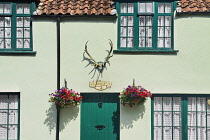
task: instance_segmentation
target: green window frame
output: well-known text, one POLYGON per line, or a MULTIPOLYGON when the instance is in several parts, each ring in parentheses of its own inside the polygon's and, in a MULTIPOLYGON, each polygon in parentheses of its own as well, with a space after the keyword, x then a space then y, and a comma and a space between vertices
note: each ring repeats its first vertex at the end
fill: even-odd
POLYGON ((176 1, 151 1, 143 0, 145 1, 127 0, 123 0, 116 2, 116 8, 118 12, 118 50, 137 50, 135 51, 142 50, 151 50, 169 51, 174 49, 173 42, 174 41, 173 37, 174 13, 176 6, 176 1))
POLYGON ((0 2, 0 50, 1 52, 14 51, 12 52, 19 51, 31 51, 33 50, 32 41, 32 19, 31 15, 32 15, 35 9, 35 3, 30 1, 30 2, 24 1, 26 2, 21 1, 17 2, 10 1, 12 2, 8 2, 4 1, 6 2, 0 2))
POLYGON ((168 95, 158 94, 153 94, 152 101, 152 136, 152 140, 205 140, 209 140, 210 138, 210 105, 207 103, 210 102, 210 95, 202 94, 186 94, 182 95, 178 94, 173 95, 167 94, 168 95))
POLYGON ((8 93, 0 93, 0 140, 19 140, 20 126, 20 94, 18 93, 10 93, 6 92, 8 93))

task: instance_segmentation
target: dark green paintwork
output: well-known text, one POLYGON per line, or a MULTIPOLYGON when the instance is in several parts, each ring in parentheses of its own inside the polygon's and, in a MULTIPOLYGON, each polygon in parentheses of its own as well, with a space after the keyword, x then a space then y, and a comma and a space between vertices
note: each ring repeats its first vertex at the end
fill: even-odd
POLYGON ((174 31, 173 27, 174 25, 174 12, 176 8, 176 4, 177 2, 173 0, 164 0, 154 1, 146 0, 142 1, 134 0, 119 0, 117 1, 116 2, 116 7, 118 15, 118 38, 117 45, 118 50, 123 51, 136 51, 143 50, 160 51, 169 50, 169 51, 174 49, 174 41, 173 37, 174 31), (154 2, 154 12, 152 24, 152 47, 150 47, 140 48, 138 44, 139 44, 139 16, 137 10, 138 12, 138 3, 141 2, 148 2, 154 2), (169 48, 158 48, 157 45, 157 37, 158 25, 157 27, 158 21, 158 16, 171 16, 171 29, 172 27, 171 34, 171 47, 169 48), (124 47, 126 48, 120 47, 120 34, 121 30, 120 29, 121 25, 120 24, 120 20, 121 16, 133 16, 134 18, 134 47, 130 48, 131 47, 124 47), (158 3, 171 3, 172 5, 172 12, 170 13, 158 13, 158 3), (134 3, 134 13, 121 13, 120 11, 120 7, 121 3, 134 3))
POLYGON ((112 94, 102 93, 91 93, 89 94, 85 93, 87 94, 82 94, 83 98, 83 100, 81 104, 81 139, 79 140, 119 140, 119 123, 120 119, 119 104, 119 99, 118 94, 110 93, 112 94), (99 130, 94 126, 97 126, 98 125, 103 125, 106 127, 101 130, 99 130), (98 105, 99 102, 102 102, 102 106, 101 109, 98 105))

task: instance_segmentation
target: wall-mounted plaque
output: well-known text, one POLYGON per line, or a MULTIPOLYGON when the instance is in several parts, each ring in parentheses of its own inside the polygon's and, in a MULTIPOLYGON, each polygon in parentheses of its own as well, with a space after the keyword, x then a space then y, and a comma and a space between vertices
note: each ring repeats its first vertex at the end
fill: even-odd
POLYGON ((97 90, 101 90, 100 91, 104 90, 108 88, 111 88, 112 83, 109 81, 93 80, 95 81, 89 82, 89 87, 94 88, 97 90))

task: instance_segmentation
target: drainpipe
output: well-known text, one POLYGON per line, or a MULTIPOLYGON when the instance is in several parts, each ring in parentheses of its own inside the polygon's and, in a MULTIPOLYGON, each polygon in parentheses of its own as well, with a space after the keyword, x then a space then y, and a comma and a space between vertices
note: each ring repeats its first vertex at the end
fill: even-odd
MULTIPOLYGON (((57 16, 57 88, 59 91, 60 87, 60 18, 61 17, 57 16)), ((59 140, 59 134, 60 118, 60 110, 61 109, 57 108, 57 114, 56 129, 56 140, 59 140)))

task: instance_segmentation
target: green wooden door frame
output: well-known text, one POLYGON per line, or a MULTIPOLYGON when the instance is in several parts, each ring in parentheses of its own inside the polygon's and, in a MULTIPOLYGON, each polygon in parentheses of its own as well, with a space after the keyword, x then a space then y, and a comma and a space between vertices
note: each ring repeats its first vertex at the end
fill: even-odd
POLYGON ((119 93, 80 93, 83 97, 83 101, 81 104, 81 122, 80 127, 81 125, 80 136, 80 140, 90 140, 88 139, 95 140, 99 139, 102 140, 119 140, 120 138, 120 110, 119 93), (95 127, 99 125, 102 126, 106 126, 101 130, 95 128, 95 127), (88 137, 90 136, 91 138, 88 137))

